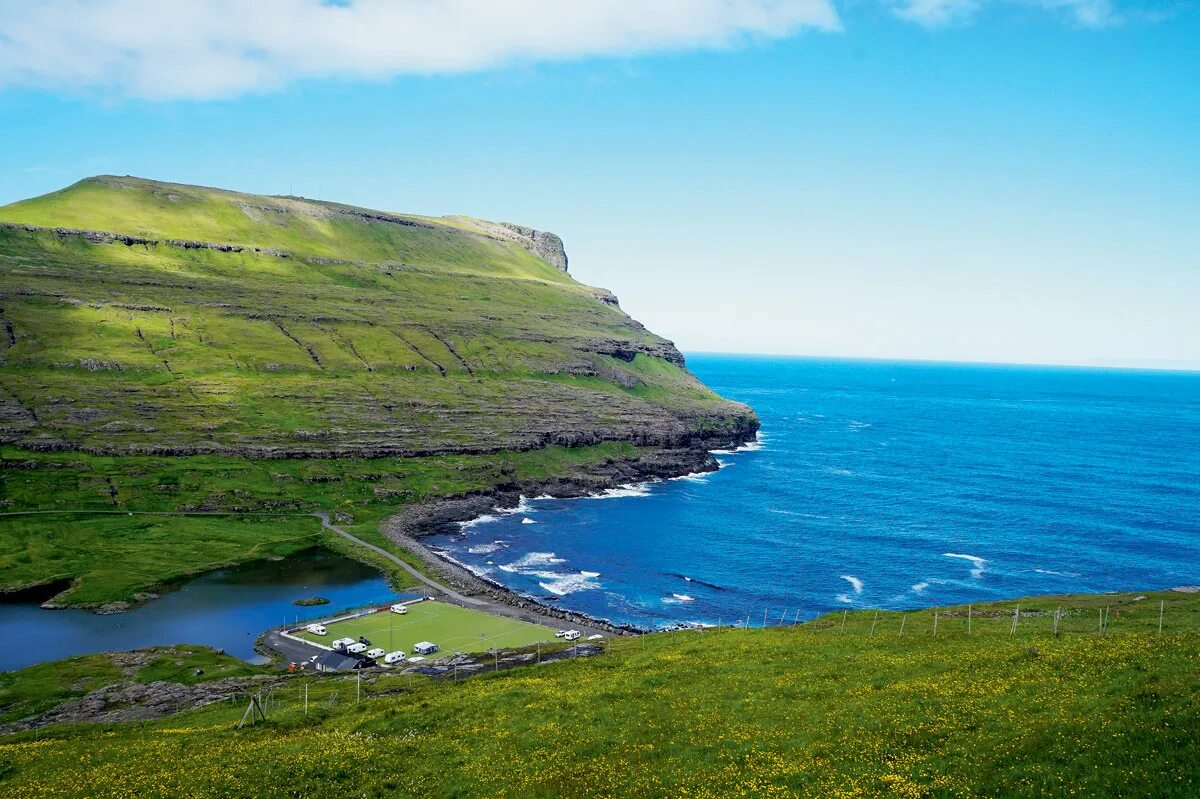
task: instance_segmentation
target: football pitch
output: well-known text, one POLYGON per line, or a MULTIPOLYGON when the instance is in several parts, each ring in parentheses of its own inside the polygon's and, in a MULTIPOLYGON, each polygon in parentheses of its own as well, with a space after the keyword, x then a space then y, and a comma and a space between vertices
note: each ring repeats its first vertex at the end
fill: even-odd
POLYGON ((401 650, 411 657, 413 644, 424 641, 435 643, 440 649, 427 659, 452 655, 456 652, 473 653, 484 652, 492 648, 514 648, 555 641, 554 630, 548 627, 481 612, 434 600, 409 604, 407 614, 401 615, 385 610, 350 619, 326 623, 327 636, 318 636, 301 629, 292 634, 327 647, 336 639, 347 637, 357 640, 362 636, 388 652, 401 650))

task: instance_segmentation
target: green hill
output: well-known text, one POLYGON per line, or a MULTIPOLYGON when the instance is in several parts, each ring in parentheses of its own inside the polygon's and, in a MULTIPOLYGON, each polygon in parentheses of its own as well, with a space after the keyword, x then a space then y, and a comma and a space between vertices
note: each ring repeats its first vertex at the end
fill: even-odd
MULTIPOLYGON (((300 678, 272 692, 265 725, 237 730, 246 698, 146 724, 55 726, 0 739, 0 787, 13 799, 53 797, 318 797, 714 797, 1059 797, 1184 799, 1200 795, 1199 605, 1195 594, 1159 593, 1021 599, 1020 624, 1012 631, 1014 602, 975 605, 969 631, 966 608, 941 608, 935 637, 933 610, 875 615, 868 611, 832 616, 794 627, 657 634, 609 641, 603 655, 440 683, 398 674, 363 680, 361 704, 353 678, 300 678), (1101 636, 1096 619, 1107 607, 1108 629, 1101 636), (1165 602, 1165 626, 1158 633, 1159 601, 1165 602)), ((42 672, 10 678, 9 695, 24 696, 42 672)))
MULTIPOLYGON (((268 197, 106 175, 0 209, 0 475, 3 509, 212 510, 312 510, 322 502, 352 506, 369 529, 389 507, 426 498, 556 477, 584 480, 594 474, 674 472, 707 464, 706 448, 751 438, 758 425, 750 408, 717 397, 689 373, 677 348, 623 313, 611 293, 577 283, 566 271, 566 255, 558 236, 526 228, 458 217, 436 218, 401 215, 291 197, 268 197)), ((81 576, 71 555, 87 561, 104 552, 106 534, 60 535, 58 564, 31 550, 44 532, 29 521, 0 547, 0 589, 81 576)), ((208 530, 214 549, 134 580, 142 587, 214 561, 238 560, 248 543, 244 526, 224 537, 208 530)), ((111 597, 101 591, 96 600, 129 598, 128 585, 111 597)))

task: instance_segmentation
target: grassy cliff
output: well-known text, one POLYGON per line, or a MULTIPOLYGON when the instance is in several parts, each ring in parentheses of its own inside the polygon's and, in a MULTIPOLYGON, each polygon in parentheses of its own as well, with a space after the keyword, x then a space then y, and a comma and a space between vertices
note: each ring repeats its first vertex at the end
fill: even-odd
MULTIPOLYGON (((623 313, 611 293, 579 284, 568 274, 562 244, 554 234, 473 219, 408 216, 290 197, 269 197, 105 175, 0 210, 0 510, 62 509, 296 511, 350 504, 369 520, 404 502, 507 484, 536 474, 584 477, 598 461, 643 462, 648 455, 679 466, 702 463, 704 447, 751 437, 758 424, 749 408, 717 397, 690 374, 676 348, 623 313)), ((29 546, 8 545, 0 553, 0 590, 80 575, 29 546)), ((57 535, 59 561, 89 554, 70 545, 90 536, 57 535)), ((181 564, 196 568, 212 559, 181 545, 181 564)), ((159 559, 171 560, 171 542, 155 540, 159 559)), ((24 540, 40 537, 29 529, 54 522, 26 520, 24 540)), ((126 588, 103 599, 129 598, 126 588)))

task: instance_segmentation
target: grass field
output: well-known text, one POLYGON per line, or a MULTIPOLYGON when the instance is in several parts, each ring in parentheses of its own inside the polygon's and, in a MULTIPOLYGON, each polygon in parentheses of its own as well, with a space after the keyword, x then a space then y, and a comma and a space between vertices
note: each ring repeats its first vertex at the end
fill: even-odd
POLYGON ((263 799, 339 795, 373 797, 756 797, 980 799, 1054 797, 1192 799, 1200 795, 1200 631, 1200 594, 1141 593, 1021 599, 1022 622, 1014 633, 1010 623, 1017 601, 975 605, 970 634, 959 608, 943 608, 937 636, 932 633, 933 609, 904 613, 849 612, 793 627, 690 631, 608 639, 602 656, 480 675, 455 683, 436 683, 389 673, 364 686, 360 704, 353 679, 306 676, 296 682, 309 685, 307 715, 298 689, 280 691, 265 726, 236 730, 244 705, 224 704, 146 724, 60 727, 0 739, 0 790, 10 799, 253 796, 263 799), (1023 614, 1061 608, 1069 622, 1054 636, 1049 616, 1023 614), (1109 634, 1098 634, 1099 608, 1110 608, 1109 634), (1166 603, 1163 634, 1157 634, 1160 601, 1166 603))
POLYGON ((344 637, 357 639, 363 635, 374 645, 389 651, 401 650, 412 657, 412 645, 427 640, 438 645, 440 650, 428 659, 451 655, 456 652, 477 653, 494 648, 514 648, 555 640, 553 629, 543 626, 481 612, 438 601, 426 601, 411 604, 407 614, 401 615, 386 611, 328 624, 326 637, 303 632, 297 636, 327 646, 334 640, 344 637))

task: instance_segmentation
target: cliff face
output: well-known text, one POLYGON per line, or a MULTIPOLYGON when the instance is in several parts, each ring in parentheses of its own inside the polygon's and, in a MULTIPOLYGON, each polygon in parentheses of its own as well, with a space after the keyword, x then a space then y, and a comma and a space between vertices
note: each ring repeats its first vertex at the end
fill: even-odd
POLYGON ((80 450, 98 453, 223 454, 275 457, 399 456, 627 441, 648 446, 699 447, 748 439, 758 426, 750 408, 718 398, 687 371, 678 349, 624 314, 610 293, 580 285, 567 275, 566 252, 558 236, 516 225, 410 216, 288 197, 266 197, 129 178, 101 177, 0 210, 0 441, 31 450, 80 450))

